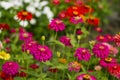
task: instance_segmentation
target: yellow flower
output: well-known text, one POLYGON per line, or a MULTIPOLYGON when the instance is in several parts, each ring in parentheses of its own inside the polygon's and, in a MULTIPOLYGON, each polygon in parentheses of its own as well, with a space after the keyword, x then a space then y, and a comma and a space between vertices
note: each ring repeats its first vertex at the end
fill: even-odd
POLYGON ((67 62, 65 58, 60 58, 57 60, 61 63, 65 64, 67 62))
POLYGON ((7 60, 10 58, 10 54, 6 53, 5 51, 1 51, 0 54, 0 59, 7 60))

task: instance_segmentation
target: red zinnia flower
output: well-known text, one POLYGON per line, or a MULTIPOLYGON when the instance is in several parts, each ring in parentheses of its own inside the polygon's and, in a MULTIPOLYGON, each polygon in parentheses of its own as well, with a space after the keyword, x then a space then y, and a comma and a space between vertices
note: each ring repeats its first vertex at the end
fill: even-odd
POLYGON ((87 21, 87 23, 94 26, 98 26, 100 22, 99 18, 88 18, 87 21))
POLYGON ((10 27, 8 24, 4 23, 0 23, 0 29, 3 30, 8 30, 10 27))
POLYGON ((58 69, 56 68, 50 68, 47 70, 53 73, 59 72, 58 71, 58 69))
POLYGON ((18 19, 23 20, 31 20, 33 16, 32 13, 25 11, 21 11, 17 13, 17 15, 18 19))

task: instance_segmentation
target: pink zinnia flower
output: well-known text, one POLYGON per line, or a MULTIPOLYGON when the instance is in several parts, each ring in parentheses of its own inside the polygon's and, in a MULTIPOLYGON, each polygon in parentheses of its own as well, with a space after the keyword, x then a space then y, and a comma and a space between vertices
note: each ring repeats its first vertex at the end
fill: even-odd
POLYGON ((90 52, 85 48, 77 48, 75 52, 75 55, 73 55, 79 59, 77 60, 83 60, 87 61, 90 60, 91 56, 90 52))
POLYGON ((10 61, 9 62, 5 62, 2 66, 2 71, 6 73, 8 75, 13 76, 17 74, 19 70, 20 67, 19 67, 18 63, 10 61))
POLYGON ((77 24, 83 22, 83 19, 79 16, 74 16, 70 18, 70 22, 74 24, 77 24))
POLYGON ((55 30, 56 32, 61 31, 63 31, 65 28, 65 24, 62 22, 63 21, 57 18, 56 18, 54 19, 50 22, 49 27, 51 30, 55 30))
POLYGON ((19 40, 22 40, 26 42, 27 41, 33 40, 32 39, 32 34, 27 32, 21 32, 19 33, 20 37, 19 35, 19 40))
POLYGON ((51 59, 52 57, 52 51, 46 46, 44 46, 38 45, 36 52, 35 50, 33 54, 34 59, 35 59, 41 62, 45 62, 51 59))
POLYGON ((70 38, 66 36, 61 36, 63 37, 60 37, 59 41, 65 45, 66 46, 72 47, 71 43, 70 42, 71 39, 70 38))
POLYGON ((109 50, 108 46, 105 45, 101 43, 96 43, 98 44, 95 44, 92 50, 96 57, 103 58, 109 57, 108 56, 110 51, 109 50))
POLYGON ((109 49, 111 54, 115 56, 117 55, 118 51, 118 49, 117 48, 113 46, 108 43, 101 43, 103 44, 107 46, 108 46, 109 49))
POLYGON ((29 42, 24 42, 22 45, 22 50, 23 52, 27 52, 31 54, 32 54, 37 50, 38 44, 36 41, 27 41, 29 42))
POLYGON ((116 59, 109 57, 105 58, 100 60, 100 65, 106 68, 109 67, 111 67, 117 64, 117 63, 116 59))
POLYGON ((113 38, 114 42, 119 46, 120 46, 120 33, 118 34, 116 34, 113 38))
POLYGON ((80 64, 77 62, 70 62, 68 65, 68 70, 71 71, 79 72, 80 68, 81 68, 81 64, 80 64))
POLYGON ((76 80, 97 80, 95 77, 88 74, 82 74, 78 76, 77 75, 76 80))

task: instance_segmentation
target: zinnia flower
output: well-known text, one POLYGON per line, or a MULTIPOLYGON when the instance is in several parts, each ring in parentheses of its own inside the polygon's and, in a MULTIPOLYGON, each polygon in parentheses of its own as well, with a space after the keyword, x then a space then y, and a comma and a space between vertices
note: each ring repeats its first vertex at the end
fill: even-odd
POLYGON ((75 52, 74 56, 78 58, 78 60, 83 60, 87 61, 90 60, 91 56, 90 52, 85 48, 77 48, 75 52))
POLYGON ((82 74, 78 76, 77 75, 76 80, 97 80, 95 77, 88 74, 82 74))
POLYGON ((0 59, 7 60, 11 59, 10 58, 10 54, 5 52, 6 51, 1 51, 0 54, 0 59))
POLYGON ((99 18, 88 18, 87 21, 87 23, 94 26, 98 26, 100 23, 100 22, 99 18))
POLYGON ((32 39, 32 34, 27 32, 20 32, 19 35, 19 40, 22 40, 26 42, 27 41, 33 40, 32 39))
POLYGON ((41 62, 45 62, 51 59, 52 57, 52 51, 46 46, 44 46, 38 45, 37 50, 33 52, 33 55, 34 59, 35 59, 41 62))
POLYGON ((116 34, 113 38, 114 42, 119 46, 120 46, 120 33, 118 34, 116 34))
POLYGON ((11 27, 7 24, 5 23, 0 23, 0 30, 7 30, 11 27))
POLYGON ((118 78, 119 80, 120 78, 120 65, 118 64, 115 65, 111 67, 108 67, 108 72, 112 75, 118 78))
POLYGON ((49 27, 51 30, 55 30, 56 32, 61 31, 63 31, 65 28, 65 24, 62 22, 63 21, 57 18, 56 18, 54 19, 50 22, 49 27))
POLYGON ((99 65, 98 65, 93 68, 97 71, 99 71, 103 68, 99 65))
POLYGON ((109 57, 108 56, 110 51, 109 50, 108 46, 105 45, 101 43, 98 43, 94 45, 92 50, 96 57, 103 58, 109 57))
POLYGON ((23 52, 27 52, 31 54, 32 54, 37 50, 38 44, 36 41, 32 40, 33 41, 24 42, 22 45, 22 50, 23 52))
POLYGON ((68 70, 71 71, 79 72, 80 68, 81 68, 81 64, 79 64, 79 63, 75 61, 76 62, 70 62, 68 65, 68 70))
POLYGON ((70 41, 71 39, 70 38, 66 36, 61 36, 63 37, 60 37, 59 41, 65 45, 66 46, 72 47, 72 45, 70 41))
POLYGON ((9 62, 5 62, 2 66, 2 71, 6 73, 8 75, 13 76, 17 74, 19 70, 20 67, 19 67, 18 63, 10 61, 9 62))
POLYGON ((106 68, 109 67, 111 67, 117 64, 117 63, 116 59, 109 57, 105 58, 100 60, 100 65, 106 68))
POLYGON ((116 56, 118 52, 118 49, 117 48, 113 46, 108 43, 101 43, 103 44, 107 46, 108 46, 109 49, 111 54, 114 56, 116 56))
POLYGON ((14 76, 7 75, 7 74, 2 71, 0 71, 0 79, 5 80, 14 80, 14 76))
POLYGON ((18 19, 23 20, 29 20, 30 21, 31 20, 33 16, 30 12, 25 11, 21 11, 17 13, 17 15, 18 19))
POLYGON ((98 35, 96 38, 97 41, 102 42, 107 42, 107 38, 106 37, 102 35, 98 35))
POLYGON ((82 17, 78 16, 73 16, 75 17, 71 17, 70 20, 71 23, 76 24, 83 22, 83 21, 82 17))

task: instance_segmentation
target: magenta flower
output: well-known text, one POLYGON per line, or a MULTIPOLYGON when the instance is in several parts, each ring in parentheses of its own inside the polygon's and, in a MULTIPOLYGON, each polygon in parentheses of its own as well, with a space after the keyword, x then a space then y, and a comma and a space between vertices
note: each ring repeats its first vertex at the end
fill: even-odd
POLYGON ((95 77, 87 74, 82 74, 78 76, 77 75, 76 80, 97 80, 95 77))
POLYGON ((52 51, 46 46, 44 46, 38 45, 37 50, 33 52, 33 55, 34 59, 35 59, 41 62, 45 62, 51 59, 52 57, 52 51))
POLYGON ((81 68, 81 64, 80 64, 77 62, 70 62, 68 65, 68 70, 71 71, 79 72, 80 68, 81 68))
POLYGON ((18 63, 10 61, 9 62, 5 62, 2 66, 2 71, 6 73, 8 75, 13 76, 17 74, 19 70, 20 67, 19 67, 18 63))
POLYGON ((19 39, 19 40, 28 41, 32 40, 32 34, 27 32, 20 32, 19 36, 20 34, 19 39))
POLYGON ((50 22, 49 27, 51 30, 55 30, 56 32, 61 31, 63 31, 65 28, 65 24, 62 22, 63 21, 57 18, 56 18, 54 19, 50 22))
POLYGON ((81 35, 83 32, 82 33, 81 29, 77 29, 76 32, 77 35, 81 35))
POLYGON ((106 34, 105 37, 106 37, 108 42, 114 41, 113 40, 113 36, 109 34, 106 34))
POLYGON ((111 67, 117 64, 117 63, 116 59, 109 57, 105 58, 100 60, 100 65, 106 68, 109 67, 111 67))
POLYGON ((83 19, 79 16, 75 16, 70 18, 70 22, 74 24, 82 23, 83 21, 83 19))
POLYGON ((107 38, 106 37, 102 35, 98 35, 96 38, 97 41, 102 42, 107 42, 107 38))
POLYGON ((90 60, 91 56, 90 52, 86 49, 84 48, 78 48, 75 52, 74 56, 78 58, 78 60, 83 60, 87 61, 90 60))
POLYGON ((24 42, 22 45, 22 50, 23 52, 27 52, 31 54, 32 54, 37 50, 38 44, 36 41, 32 40, 33 41, 24 42))
POLYGON ((92 50, 95 56, 100 58, 104 58, 108 57, 110 51, 109 50, 108 46, 105 45, 101 43, 96 43, 98 44, 95 44, 92 50))
POLYGON ((63 37, 60 37, 59 41, 65 45, 66 46, 72 47, 71 43, 70 42, 71 39, 70 38, 66 36, 61 36, 63 37))

